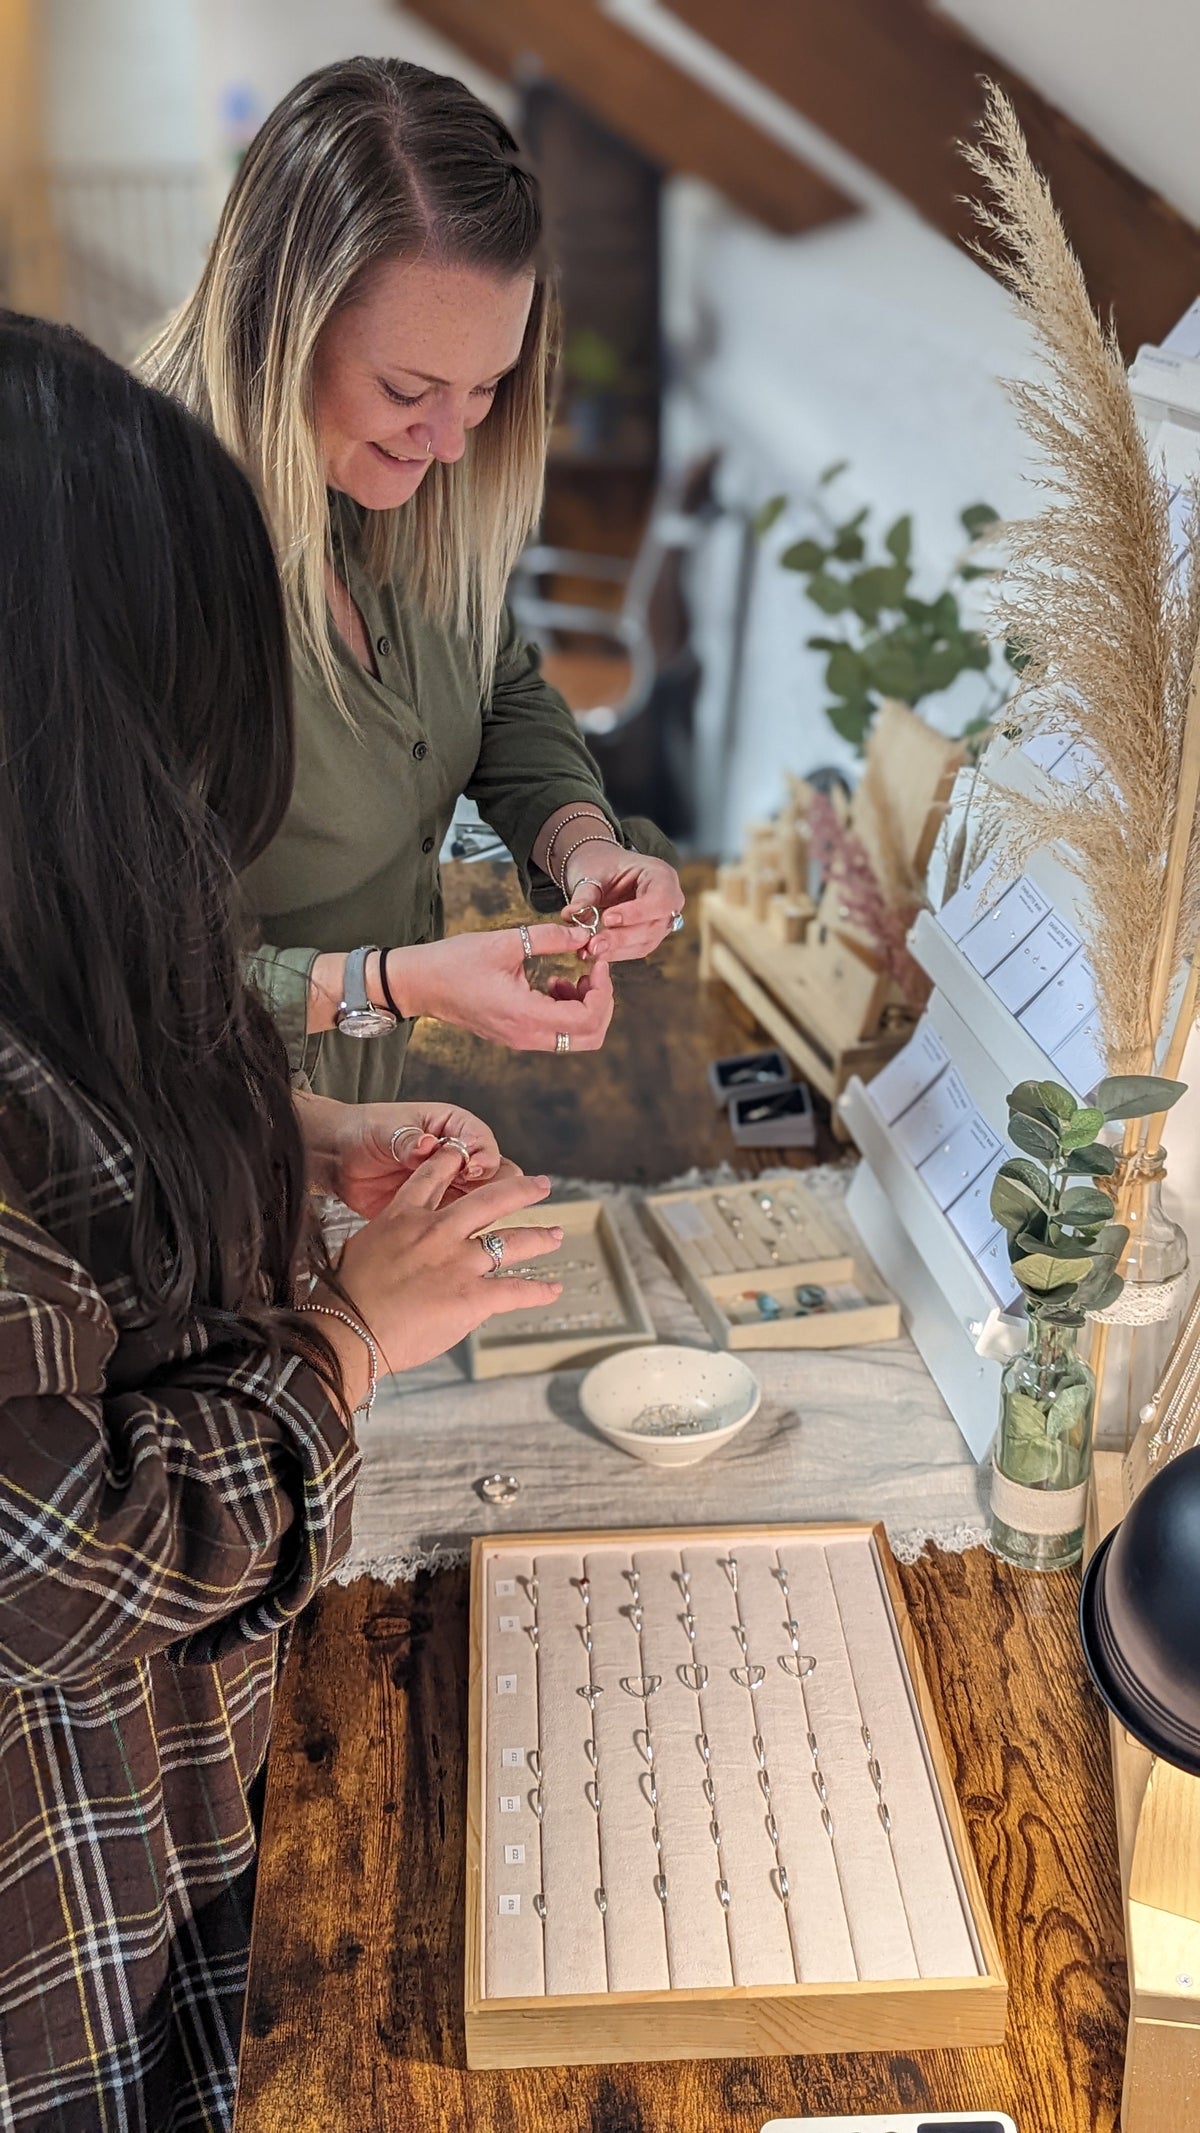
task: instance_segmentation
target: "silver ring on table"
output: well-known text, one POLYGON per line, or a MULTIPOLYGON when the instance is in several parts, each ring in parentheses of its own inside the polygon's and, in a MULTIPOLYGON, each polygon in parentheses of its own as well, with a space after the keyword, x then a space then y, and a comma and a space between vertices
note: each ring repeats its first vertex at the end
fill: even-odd
POLYGON ((570 1033, 561 1031, 556 1034, 554 1050, 556 1054, 564 1054, 570 1051, 570 1033))
POLYGON ((413 1138, 419 1141, 424 1137, 424 1129, 410 1125, 406 1125, 395 1129, 390 1138, 390 1152, 394 1162, 400 1162, 403 1158, 397 1147, 397 1142, 406 1138, 413 1138))
POLYGON ((676 934, 684 929, 685 921, 682 912, 675 912, 670 915, 669 933, 676 934))
POLYGON ((534 954, 528 924, 520 923, 517 928, 521 941, 524 958, 528 960, 533 959, 534 954))
POLYGON ((481 1234, 479 1241, 492 1262, 492 1273, 500 1272, 505 1256, 505 1239, 500 1233, 494 1231, 481 1234))

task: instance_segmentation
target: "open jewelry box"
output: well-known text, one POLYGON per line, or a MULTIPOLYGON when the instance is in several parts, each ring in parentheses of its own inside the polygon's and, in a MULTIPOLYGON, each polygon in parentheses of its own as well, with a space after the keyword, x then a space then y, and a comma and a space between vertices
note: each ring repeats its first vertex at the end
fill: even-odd
MULTIPOLYGON (((563 1281, 562 1294, 554 1304, 497 1316, 469 1337, 468 1356, 471 1377, 478 1379, 588 1365, 621 1348, 655 1343, 657 1335, 616 1222, 603 1200, 565 1200, 526 1209, 514 1221, 518 1227, 562 1225, 565 1237, 559 1254, 527 1262, 530 1273, 563 1281)), ((505 1260, 504 1274, 519 1270, 519 1260, 505 1260)))
POLYGON ((659 1251, 664 1255, 718 1346, 731 1349, 842 1347, 895 1338, 900 1332, 900 1308, 867 1261, 840 1212, 795 1182, 770 1180, 652 1194, 642 1204, 643 1219, 659 1251), (820 1300, 797 1295, 797 1291, 820 1291, 820 1300))
POLYGON ((1000 2044, 1005 2028, 1007 1986, 883 1528, 833 1525, 482 1537, 472 1551, 466 1990, 467 2063, 489 2067, 1000 2044))

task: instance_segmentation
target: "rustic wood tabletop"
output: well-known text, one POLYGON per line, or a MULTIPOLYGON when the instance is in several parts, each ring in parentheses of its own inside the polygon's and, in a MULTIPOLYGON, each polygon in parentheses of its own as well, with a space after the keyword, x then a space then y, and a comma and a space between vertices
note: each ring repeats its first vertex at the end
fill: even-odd
MULTIPOLYGON (((1021 2133, 1111 2133, 1117 2127, 1127 1996, 1106 1727, 1084 1673, 1075 1630, 1078 1575, 1020 1576, 978 1549, 961 1558, 932 1552, 900 1574, 1010 1982, 1008 2044, 991 2050, 691 2062, 498 2073, 467 2072, 463 2044, 463 1887, 466 1797, 467 1572, 455 1570, 395 1588, 367 1580, 326 1590, 299 1626, 281 1690, 271 1756, 236 2133, 506 2133, 551 2126, 564 2133, 755 2133, 774 2116, 896 2110, 1007 2110, 1021 2133)), ((694 927, 649 965, 620 972, 618 1016, 604 1052, 591 1059, 512 1058, 443 1028, 419 1033, 409 1086, 412 1093, 450 1090, 494 1123, 505 1151, 527 1164, 583 1175, 652 1181, 736 1155, 704 1082, 707 1058, 757 1042, 739 1009, 696 982, 694 927)), ((449 870, 448 904, 455 922, 502 924, 516 907, 507 870, 480 865, 449 870)))

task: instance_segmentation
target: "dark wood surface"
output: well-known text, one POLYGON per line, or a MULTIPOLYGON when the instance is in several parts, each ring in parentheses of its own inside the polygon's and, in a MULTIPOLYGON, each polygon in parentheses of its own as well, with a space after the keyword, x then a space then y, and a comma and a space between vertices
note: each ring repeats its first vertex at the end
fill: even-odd
POLYGON ((404 0, 408 11, 419 15, 470 56, 503 79, 534 65, 574 95, 596 116, 664 168, 700 175, 768 228, 790 236, 812 231, 855 212, 855 202, 823 175, 594 4, 592 0, 436 0, 404 0))
POLYGON ((666 0, 670 11, 787 101, 889 182, 937 227, 956 240, 970 242, 979 234, 963 197, 978 189, 957 148, 972 133, 982 110, 982 81, 991 78, 1010 95, 1037 166, 1044 172, 1084 270, 1093 302, 1104 318, 1113 311, 1123 350, 1131 357, 1142 341, 1158 341, 1192 300, 1200 280, 1200 231, 954 20, 925 0, 756 0, 754 6, 730 7, 727 0, 666 0))
MULTIPOLYGON (((280 1694, 271 1758, 236 2133, 617 2133, 754 2133, 775 2115, 897 2110, 1007 2109, 1021 2133, 1115 2133, 1127 1997, 1105 1725, 1085 1677, 1075 1631, 1078 1576, 1022 1577, 978 1550, 959 1558, 933 1552, 900 1573, 1011 1986, 1008 2044, 988 2051, 721 2061, 487 2074, 465 2070, 462 2009, 468 1574, 456 1570, 393 1589, 369 1580, 327 1589, 299 1626, 280 1694)), ((660 1178, 687 1161, 730 1152, 697 1090, 709 1048, 738 1027, 718 992, 706 999, 693 981, 694 928, 625 991, 625 1010, 603 1054, 559 1079, 560 1062, 490 1058, 440 1031, 421 1037, 421 1075, 458 1069, 458 1094, 488 1112, 515 1153, 553 1141, 559 1168, 660 1178), (691 1117, 708 1135, 699 1151, 680 1140, 691 1117)), ((497 870, 471 869, 452 889, 486 923, 505 915, 509 889, 497 870)))
MULTIPOLYGON (((447 1025, 424 1023, 414 1037, 405 1074, 405 1096, 452 1096, 492 1124, 504 1153, 527 1169, 601 1180, 662 1183, 696 1165, 709 1167, 728 1159, 749 1173, 783 1160, 812 1161, 804 1151, 745 1151, 735 1147, 724 1111, 715 1105, 706 1078, 709 1060, 755 1048, 765 1041, 753 1020, 724 986, 700 986, 697 898, 713 878, 710 866, 694 863, 682 875, 690 903, 685 931, 667 941, 652 960, 616 967, 617 1009, 602 1052, 588 1055, 510 1054, 447 1025)), ((479 862, 443 869, 449 927, 500 926, 528 916, 510 866, 479 862)), ((842 1153, 828 1129, 828 1108, 818 1099, 821 1138, 819 1160, 842 1153)))

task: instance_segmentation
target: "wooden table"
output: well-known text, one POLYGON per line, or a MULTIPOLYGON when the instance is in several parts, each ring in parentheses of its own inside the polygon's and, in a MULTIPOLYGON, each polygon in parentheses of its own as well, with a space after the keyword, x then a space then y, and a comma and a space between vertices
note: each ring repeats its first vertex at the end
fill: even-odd
MULTIPOLYGON (((463 1886, 466 1759, 467 1573, 458 1570, 392 1589, 371 1581, 327 1589, 300 1624, 281 1691, 271 1758, 236 2133, 709 2133, 754 2133, 774 2115, 896 2110, 1007 2109, 1022 2133, 1113 2133, 1117 2120, 1127 2000, 1106 1726, 1085 1677, 1074 1628, 1077 1575, 1019 1576, 978 1550, 960 1558, 933 1553, 900 1572, 1010 1980, 1009 2042, 1003 2050, 726 2061, 495 2074, 466 2071, 463 2046, 463 1886)), ((756 1040, 725 999, 697 997, 688 972, 695 936, 682 935, 656 969, 623 973, 623 1015, 602 1055, 589 1061, 510 1061, 448 1031, 419 1038, 414 1086, 447 1086, 489 1116, 517 1158, 584 1174, 652 1179, 732 1153, 702 1083, 706 1057, 756 1040)), ((465 886, 477 919, 500 920, 508 892, 496 870, 474 867, 465 886)))

